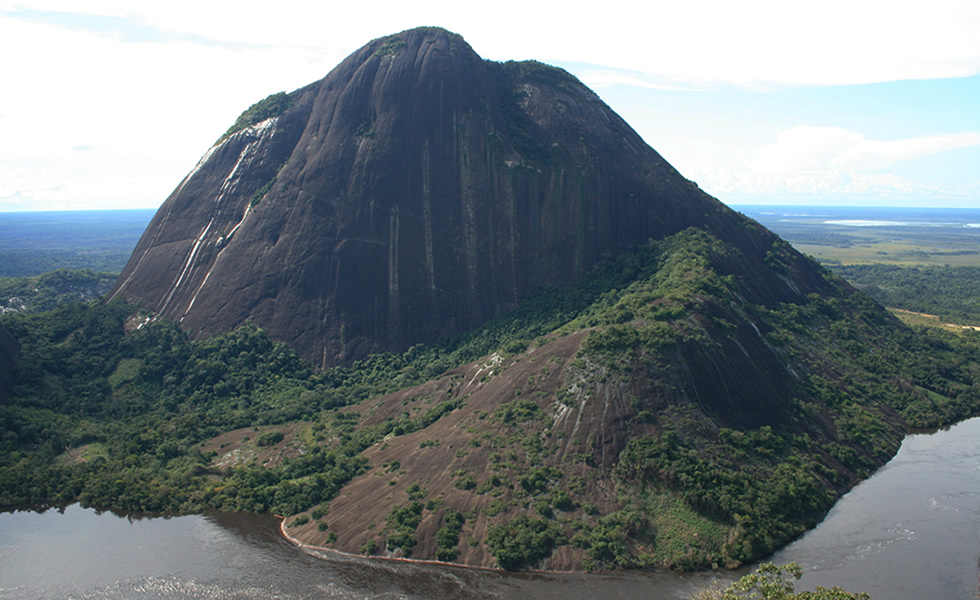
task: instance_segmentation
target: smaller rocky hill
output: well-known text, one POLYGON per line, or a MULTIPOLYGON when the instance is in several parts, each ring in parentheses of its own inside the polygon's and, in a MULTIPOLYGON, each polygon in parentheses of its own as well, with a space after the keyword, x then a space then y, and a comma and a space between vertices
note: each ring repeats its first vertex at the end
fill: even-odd
POLYGON ((377 354, 348 366, 319 372, 252 323, 205 340, 192 340, 174 324, 122 302, 64 304, 52 312, 8 314, 2 322, 20 345, 16 387, 0 409, 0 506, 80 502, 95 507, 187 513, 207 510, 269 512, 285 516, 284 532, 305 543, 351 553, 514 569, 697 568, 740 563, 767 555, 819 521, 839 496, 894 455, 906 428, 944 425, 980 411, 980 344, 970 336, 906 330, 875 303, 826 271, 810 266, 825 293, 803 294, 797 302, 759 304, 757 291, 767 279, 787 278, 806 261, 776 237, 764 253, 765 277, 737 246, 691 228, 659 241, 647 242, 597 266, 575 285, 539 291, 513 310, 466 334, 398 354, 377 354))
MULTIPOLYGON (((636 278, 622 289, 610 289, 568 323, 532 341, 510 343, 497 352, 430 382, 344 408, 321 427, 328 447, 361 432, 376 432, 362 454, 371 465, 339 489, 333 500, 286 518, 285 532, 301 542, 351 553, 452 561, 474 566, 560 570, 647 566, 692 567, 735 564, 764 555, 816 524, 840 494, 895 454, 905 429, 900 412, 913 397, 896 391, 908 387, 894 369, 878 369, 867 353, 894 353, 901 327, 881 308, 827 273, 827 283, 838 288, 837 297, 811 296, 805 303, 768 308, 746 300, 745 287, 753 284, 738 251, 701 232, 690 230, 636 251, 607 267, 614 271, 636 269, 636 278)), ((796 252, 775 242, 769 260, 778 272, 796 252)))

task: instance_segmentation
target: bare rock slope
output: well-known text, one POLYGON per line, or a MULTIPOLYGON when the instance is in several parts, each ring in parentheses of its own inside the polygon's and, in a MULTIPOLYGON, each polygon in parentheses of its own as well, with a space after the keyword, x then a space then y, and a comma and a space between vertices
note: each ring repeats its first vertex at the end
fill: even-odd
POLYGON ((499 63, 482 60, 461 37, 438 28, 421 28, 372 41, 346 59, 324 79, 289 94, 276 94, 250 108, 185 178, 157 212, 110 296, 138 300, 162 317, 175 319, 194 336, 211 336, 251 320, 322 368, 351 362, 376 351, 399 351, 474 327, 512 308, 536 289, 578 281, 595 263, 649 239, 660 239, 689 227, 701 228, 741 249, 748 268, 761 278, 748 288, 763 303, 794 300, 825 285, 804 260, 795 265, 792 280, 760 268, 775 236, 723 206, 677 172, 591 91, 565 71, 535 62, 499 63))

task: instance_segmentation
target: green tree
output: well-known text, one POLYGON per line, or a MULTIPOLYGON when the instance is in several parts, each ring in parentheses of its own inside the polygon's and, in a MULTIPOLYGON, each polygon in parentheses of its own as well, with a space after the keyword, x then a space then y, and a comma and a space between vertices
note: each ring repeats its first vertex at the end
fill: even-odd
POLYGON ((500 568, 512 570, 531 566, 550 555, 555 546, 565 541, 557 524, 543 519, 534 519, 521 515, 504 525, 496 525, 489 528, 487 536, 487 543, 500 568))
POLYGON ((794 592, 794 582, 802 576, 802 569, 796 562, 778 566, 770 562, 761 565, 754 573, 744 576, 726 588, 719 590, 710 589, 697 592, 691 600, 871 600, 869 594, 848 592, 838 587, 828 588, 818 587, 813 591, 794 592))

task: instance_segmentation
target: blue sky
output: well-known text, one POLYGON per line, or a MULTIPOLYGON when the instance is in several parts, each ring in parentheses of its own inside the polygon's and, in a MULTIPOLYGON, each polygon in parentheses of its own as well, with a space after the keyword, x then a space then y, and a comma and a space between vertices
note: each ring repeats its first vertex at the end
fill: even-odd
POLYGON ((0 181, 0 211, 157 207, 245 107, 275 91, 292 90, 323 77, 342 59, 371 39, 420 25, 439 25, 462 35, 482 57, 495 60, 536 59, 565 68, 591 87, 680 172, 720 199, 731 204, 776 204, 980 207, 980 2, 973 0, 824 0, 820 2, 773 0, 658 2, 499 2, 469 6, 456 2, 379 0, 356 7, 334 3, 183 0, 152 4, 125 0, 0 0, 0 181))

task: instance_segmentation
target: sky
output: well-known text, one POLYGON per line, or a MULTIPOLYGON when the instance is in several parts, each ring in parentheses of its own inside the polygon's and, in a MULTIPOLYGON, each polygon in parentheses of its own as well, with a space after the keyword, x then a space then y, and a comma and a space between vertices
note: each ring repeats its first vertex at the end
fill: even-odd
POLYGON ((157 208, 243 110, 271 93, 293 90, 322 78, 339 62, 370 40, 418 26, 440 26, 459 34, 486 60, 539 60, 566 69, 591 88, 671 164, 706 191, 728 204, 980 207, 980 0, 727 0, 564 2, 498 0, 492 3, 375 0, 367 3, 296 0, 269 2, 210 0, 146 2, 127 0, 0 0, 0 211, 157 208))

